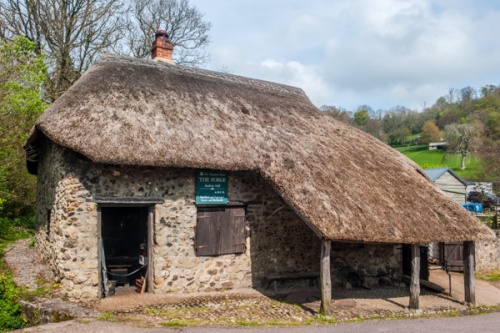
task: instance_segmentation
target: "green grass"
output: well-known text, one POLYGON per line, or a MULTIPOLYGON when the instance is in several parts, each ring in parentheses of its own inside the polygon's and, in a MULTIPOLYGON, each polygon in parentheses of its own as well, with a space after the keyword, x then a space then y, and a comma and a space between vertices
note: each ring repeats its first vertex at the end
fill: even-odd
POLYGON ((10 243, 16 240, 24 238, 28 238, 34 234, 35 216, 27 217, 10 219, 10 218, 0 216, 0 252, 4 250, 10 243))
POLYGON ((236 324, 240 326, 249 327, 259 326, 259 322, 258 321, 254 321, 246 320, 238 319, 240 320, 236 320, 236 324))
POLYGON ((421 167, 425 169, 430 168, 443 168, 448 167, 455 171, 458 175, 466 180, 477 180, 481 168, 480 163, 474 156, 470 155, 467 157, 466 164, 466 170, 460 170, 461 166, 461 157, 459 154, 445 153, 439 150, 428 150, 428 146, 423 145, 421 146, 408 146, 395 148, 399 151, 419 165, 421 167))
POLYGON ((117 320, 117 319, 113 311, 105 311, 107 312, 103 312, 97 319, 97 320, 104 321, 116 322, 117 320))
POLYGON ((190 318, 186 318, 184 319, 174 319, 164 322, 160 322, 160 325, 166 327, 175 328, 186 327, 190 326, 191 327, 199 326, 201 321, 199 320, 194 319, 190 318))
POLYGON ((500 269, 496 269, 498 270, 494 270, 477 273, 476 276, 479 279, 490 282, 495 282, 500 281, 500 269))

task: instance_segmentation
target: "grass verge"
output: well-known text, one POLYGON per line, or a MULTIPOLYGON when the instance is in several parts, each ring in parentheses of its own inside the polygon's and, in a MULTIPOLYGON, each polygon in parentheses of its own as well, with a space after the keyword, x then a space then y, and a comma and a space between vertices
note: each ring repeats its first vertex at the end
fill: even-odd
POLYGON ((492 270, 480 272, 476 273, 476 277, 481 280, 483 280, 489 282, 496 282, 500 281, 500 269, 496 269, 498 270, 492 270))
POLYGON ((6 266, 3 260, 5 250, 9 244, 19 239, 30 237, 33 233, 34 217, 11 219, 0 217, 0 332, 5 332, 10 330, 22 328, 25 325, 26 321, 22 315, 20 306, 17 301, 23 297, 24 289, 16 286, 11 273, 6 266))

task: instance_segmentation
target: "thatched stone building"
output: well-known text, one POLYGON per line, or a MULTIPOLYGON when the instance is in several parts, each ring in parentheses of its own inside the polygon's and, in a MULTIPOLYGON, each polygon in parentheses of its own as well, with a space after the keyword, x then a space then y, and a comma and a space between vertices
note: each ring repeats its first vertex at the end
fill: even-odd
MULTIPOLYGON (((248 287, 267 289, 274 280, 281 289, 279 277, 288 277, 299 284, 302 277, 321 276, 324 304, 328 305, 330 282, 339 283, 352 279, 374 284, 384 277, 387 282, 401 277, 401 245, 437 241, 473 241, 490 237, 492 232, 441 192, 416 164, 371 136, 322 114, 300 89, 233 75, 180 66, 167 62, 106 55, 94 65, 37 120, 26 144, 29 171, 38 175, 37 232, 37 249, 50 264, 70 298, 101 297, 106 291, 105 280, 111 276, 126 284, 122 273, 145 275, 149 292, 189 292, 248 287), (330 252, 333 256, 330 276, 330 252)), ((160 32, 155 47, 169 40, 160 32)))

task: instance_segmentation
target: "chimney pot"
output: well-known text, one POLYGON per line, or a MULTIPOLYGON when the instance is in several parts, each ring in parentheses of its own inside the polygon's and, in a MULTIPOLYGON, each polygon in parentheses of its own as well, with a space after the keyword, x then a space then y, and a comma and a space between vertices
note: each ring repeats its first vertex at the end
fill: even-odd
POLYGON ((155 34, 155 39, 153 43, 151 51, 152 53, 152 59, 167 62, 173 64, 172 58, 173 48, 173 44, 170 42, 168 34, 166 30, 158 29, 155 34))

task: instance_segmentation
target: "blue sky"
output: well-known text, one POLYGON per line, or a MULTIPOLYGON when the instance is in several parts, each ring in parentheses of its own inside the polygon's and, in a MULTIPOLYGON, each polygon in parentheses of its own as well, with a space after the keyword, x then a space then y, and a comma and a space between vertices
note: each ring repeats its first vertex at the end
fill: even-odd
POLYGON ((308 0, 190 0, 212 25, 209 50, 211 61, 206 67, 215 70, 227 70, 235 74, 301 87, 316 106, 327 105, 341 106, 351 111, 364 104, 376 109, 386 109, 398 105, 421 111, 423 105, 431 106, 440 96, 446 95, 450 88, 462 88, 469 85, 477 89, 488 84, 500 85, 500 1, 491 0, 428 0, 308 0))

